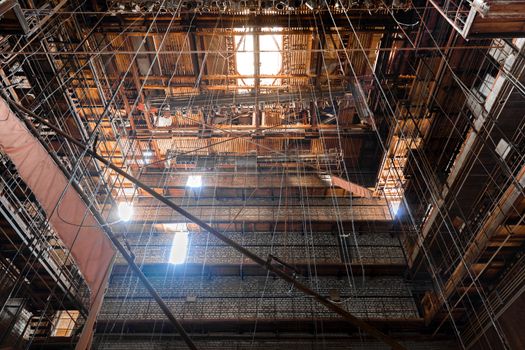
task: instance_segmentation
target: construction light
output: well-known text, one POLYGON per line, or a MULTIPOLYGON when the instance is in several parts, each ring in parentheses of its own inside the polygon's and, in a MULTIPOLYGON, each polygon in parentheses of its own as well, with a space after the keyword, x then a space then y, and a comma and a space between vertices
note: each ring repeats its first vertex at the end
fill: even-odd
POLYGON ((133 215, 133 206, 130 204, 126 202, 120 202, 118 205, 118 212, 119 218, 123 221, 129 221, 133 215))

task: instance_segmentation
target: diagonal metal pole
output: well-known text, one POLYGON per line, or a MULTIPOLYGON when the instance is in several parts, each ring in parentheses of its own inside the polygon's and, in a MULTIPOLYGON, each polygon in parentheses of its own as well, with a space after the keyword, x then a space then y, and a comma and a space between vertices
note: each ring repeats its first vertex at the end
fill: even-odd
MULTIPOLYGON (((20 112, 28 115, 50 128, 58 134, 84 150, 91 156, 127 179, 159 201, 185 217, 189 220, 208 232, 267 270, 273 273, 307 295, 311 296, 325 307, 341 316, 353 325, 364 331, 370 335, 387 344, 393 349, 398 350, 406 350, 406 348, 397 341, 363 320, 355 316, 346 310, 333 303, 327 298, 314 291, 285 272, 281 269, 271 264, 271 260, 266 260, 262 258, 226 236, 211 226, 175 204, 168 199, 109 161, 91 150, 85 145, 27 109, 11 100, 7 100, 13 107, 20 112)), ((137 266, 138 271, 143 275, 139 267, 137 266)), ((122 247, 116 238, 114 239, 122 247)), ((147 282, 147 277, 143 277, 147 282)))
MULTIPOLYGON (((135 262, 133 257, 125 248, 109 228, 107 225, 101 225, 108 237, 122 255, 130 267, 135 272, 150 294, 157 303, 163 312, 178 332, 187 345, 190 350, 199 350, 184 329, 182 325, 175 317, 172 312, 139 267, 135 262)), ((62 136, 67 138, 71 142, 80 147, 86 150, 86 146, 74 139, 69 137, 54 126, 37 117, 37 116, 23 107, 16 104, 11 99, 6 99, 14 108, 20 112, 28 114, 51 128, 62 136)), ((37 137, 43 146, 49 153, 57 165, 68 178, 70 173, 64 168, 50 149, 42 140, 33 124, 25 117, 24 120, 35 137, 37 137)), ((72 185, 85 203, 91 203, 84 193, 73 180, 72 185)), ((92 210, 92 213, 99 223, 103 224, 105 220, 97 210, 92 210)), ((86 152, 91 155, 92 151, 86 152)))

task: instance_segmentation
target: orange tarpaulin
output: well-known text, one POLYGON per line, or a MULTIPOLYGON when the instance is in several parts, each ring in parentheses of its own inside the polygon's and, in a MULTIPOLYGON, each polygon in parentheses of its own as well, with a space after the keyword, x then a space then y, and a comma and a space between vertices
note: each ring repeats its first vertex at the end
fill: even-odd
POLYGON ((106 285, 109 272, 115 253, 114 247, 93 215, 74 187, 69 184, 68 180, 41 143, 33 136, 24 123, 9 108, 4 100, 0 98, 0 149, 9 157, 16 167, 19 174, 22 179, 32 191, 47 215, 49 222, 70 252, 91 291, 92 312, 97 312, 100 307, 103 291, 106 285))

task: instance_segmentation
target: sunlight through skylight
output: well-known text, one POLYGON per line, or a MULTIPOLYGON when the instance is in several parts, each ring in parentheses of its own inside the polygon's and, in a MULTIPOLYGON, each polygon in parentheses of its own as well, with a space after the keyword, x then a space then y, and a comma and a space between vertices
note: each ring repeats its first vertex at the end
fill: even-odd
MULTIPOLYGON (((254 61, 254 50, 253 35, 236 35, 235 39, 237 51, 236 56, 237 67, 237 71, 240 75, 253 76, 255 72, 254 61)), ((245 78, 243 79, 238 79, 238 85, 254 86, 254 78, 245 78)))
MULTIPOLYGON (((263 34, 259 35, 259 47, 260 75, 277 75, 281 72, 282 64, 282 49, 283 35, 277 34, 282 28, 262 28, 261 31, 272 32, 276 32, 276 34, 263 34)), ((251 77, 255 75, 254 44, 254 34, 235 35, 237 72, 241 75, 249 77, 238 78, 238 86, 246 86, 253 87, 255 84, 255 79, 251 77)), ((260 79, 260 86, 280 85, 280 79, 274 78, 264 78, 260 79)), ((247 31, 246 29, 237 29, 241 33, 247 31)))
MULTIPOLYGON (((260 44, 260 63, 261 61, 260 72, 261 75, 277 75, 280 73, 282 64, 282 56, 281 52, 282 46, 282 35, 278 34, 271 35, 261 35, 259 40, 260 44)), ((261 81, 261 85, 280 85, 280 79, 264 78, 261 81)), ((272 32, 278 28, 272 28, 272 32)))

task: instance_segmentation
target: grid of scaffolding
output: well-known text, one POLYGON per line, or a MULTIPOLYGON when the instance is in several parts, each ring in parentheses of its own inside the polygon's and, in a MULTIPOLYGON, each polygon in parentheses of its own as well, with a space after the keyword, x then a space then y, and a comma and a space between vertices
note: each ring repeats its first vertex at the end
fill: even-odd
MULTIPOLYGON (((288 2, 237 2, 229 7, 218 2, 114 1, 91 8, 82 2, 38 4, 23 1, 12 9, 23 18, 24 35, 0 35, 2 96, 13 106, 26 106, 30 113, 16 112, 36 127, 38 138, 59 161, 91 207, 106 221, 100 223, 117 237, 124 250, 117 256, 96 331, 96 347, 116 349, 114 335, 146 329, 161 346, 166 316, 192 324, 206 324, 202 331, 249 330, 255 339, 260 329, 276 332, 313 322, 316 336, 325 336, 318 322, 337 323, 343 315, 358 327, 368 327, 351 317, 378 325, 432 326, 435 333, 453 330, 463 347, 472 346, 475 336, 462 340, 461 329, 468 322, 470 335, 490 321, 499 335, 496 300, 480 283, 501 272, 524 242, 522 199, 525 120, 516 122, 513 112, 521 106, 525 90, 524 40, 461 39, 468 35, 476 14, 488 9, 452 2, 430 3, 443 12, 439 21, 426 6, 401 2, 300 2, 296 9, 288 2), (174 264, 174 242, 185 245, 185 258, 174 264), (248 21, 255 13, 266 19, 263 28, 248 21), (260 62, 280 59, 277 72, 260 62), (241 74, 242 59, 255 69, 241 74), (370 23, 353 19, 370 12, 370 23), (135 211, 124 220, 121 208, 135 211), (364 166, 377 161, 379 169, 364 166)), ((23 184, 6 155, 0 159, 0 209, 4 247, 1 253, 2 308, 8 344, 45 344, 60 336, 74 343, 88 314, 89 293, 79 271, 29 189, 23 184)), ((386 342, 394 340, 373 327, 371 334, 386 342)))

